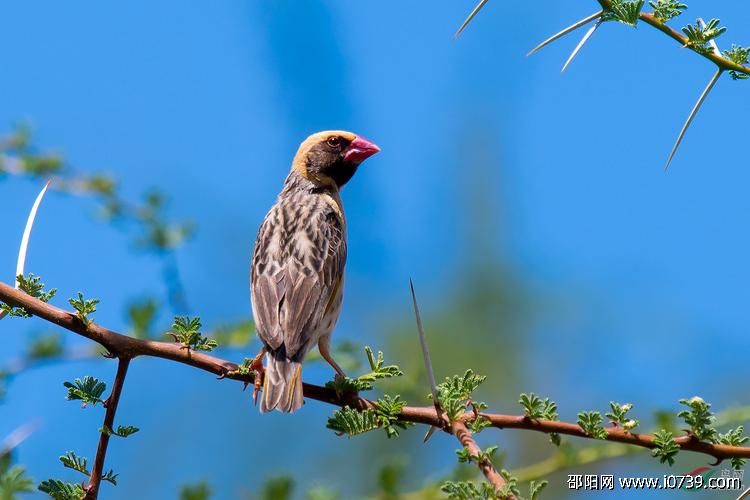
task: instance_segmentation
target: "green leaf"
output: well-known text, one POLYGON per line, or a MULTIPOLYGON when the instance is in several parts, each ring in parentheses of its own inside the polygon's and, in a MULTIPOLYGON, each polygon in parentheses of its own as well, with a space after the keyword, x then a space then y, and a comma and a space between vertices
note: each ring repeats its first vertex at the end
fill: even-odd
POLYGON ((470 430, 473 434, 477 434, 486 428, 491 426, 492 422, 487 418, 480 415, 467 423, 470 430))
POLYGON ((610 402, 611 412, 604 414, 613 424, 618 426, 627 431, 631 430, 639 425, 638 421, 630 418, 627 413, 632 409, 633 405, 629 403, 621 404, 614 402, 610 402))
POLYGON ((203 481, 196 484, 183 486, 180 491, 179 496, 179 500, 208 500, 213 496, 213 491, 207 482, 203 481))
POLYGON ((128 305, 127 314, 128 319, 131 325, 132 335, 137 338, 143 339, 151 337, 153 327, 157 314, 159 306, 156 300, 152 298, 146 298, 142 300, 132 302, 128 305))
POLYGON ((83 380, 76 378, 73 383, 65 381, 64 386, 68 389, 67 400, 82 400, 82 408, 89 404, 95 405, 104 401, 100 398, 106 388, 106 384, 94 377, 84 376, 83 380))
MULTIPOLYGON (((380 495, 376 497, 384 500, 397 499, 403 496, 400 491, 400 486, 405 477, 406 469, 404 461, 399 457, 389 458, 378 471, 377 480, 380 495)), ((308 500, 311 498, 308 492, 308 500)))
POLYGON ((57 357, 61 355, 63 351, 62 338, 59 334, 53 333, 34 338, 29 346, 27 355, 29 359, 36 360, 48 359, 57 357))
POLYGON ((442 484, 440 488, 442 492, 446 493, 448 499, 459 500, 493 500, 501 498, 508 498, 508 496, 504 497, 500 497, 500 492, 494 490, 492 486, 487 483, 481 483, 479 487, 475 483, 468 481, 447 481, 442 484))
POLYGON ((338 434, 352 436, 380 428, 384 429, 388 438, 398 437, 401 431, 415 424, 399 421, 400 411, 407 403, 401 400, 399 396, 392 396, 386 395, 374 402, 374 409, 369 408, 362 411, 358 411, 347 406, 335 412, 332 417, 328 419, 327 428, 334 430, 338 434))
POLYGON ((385 431, 388 438, 399 437, 400 430, 404 430, 411 426, 415 423, 399 421, 399 419, 402 408, 406 406, 406 402, 401 400, 399 395, 393 396, 385 395, 375 402, 375 410, 380 425, 385 431))
POLYGON ((113 430, 106 426, 104 426, 99 429, 99 432, 112 436, 112 435, 125 438, 139 431, 139 428, 132 426, 118 426, 117 430, 113 430))
POLYGON ((78 291, 78 298, 72 298, 68 300, 69 304, 75 309, 77 318, 87 327, 93 322, 93 318, 88 317, 97 310, 97 305, 100 301, 97 299, 85 299, 82 293, 78 291))
MULTIPOLYGON (((526 416, 532 419, 541 419, 553 421, 558 421, 558 415, 556 403, 548 398, 543 400, 533 393, 521 393, 519 402, 523 408, 526 416)), ((561 442, 560 434, 555 433, 549 433, 550 440, 555 446, 559 446, 561 442)))
MULTIPOLYGON (((457 375, 452 377, 447 377, 444 382, 437 385, 437 394, 440 406, 446 413, 451 421, 457 420, 464 412, 472 397, 473 392, 482 384, 487 377, 474 374, 470 368, 461 376, 457 375)), ((473 404, 479 404, 486 408, 486 404, 479 402, 473 404)))
POLYGON ((48 479, 40 483, 38 487, 39 491, 46 493, 55 500, 81 500, 84 494, 84 491, 80 483, 68 483, 55 479, 48 479))
POLYGON ((101 480, 109 482, 113 485, 117 486, 117 478, 119 474, 115 473, 114 472, 114 471, 110 469, 110 470, 103 474, 101 480))
POLYGON ((176 342, 181 343, 183 348, 204 351, 212 351, 218 344, 214 339, 203 336, 200 330, 202 324, 199 317, 191 318, 189 316, 179 317, 174 317, 174 322, 172 326, 173 331, 167 334, 172 336, 176 342))
POLYGON ((498 496, 502 499, 511 498, 515 497, 516 498, 520 497, 520 492, 517 486, 518 479, 512 475, 509 471, 504 469, 500 471, 501 476, 505 479, 506 483, 498 492, 498 496))
POLYGON ((213 496, 213 491, 207 482, 203 481, 196 484, 183 486, 180 491, 179 496, 179 500, 208 500, 213 496))
POLYGON ((608 435, 602 424, 602 417, 600 413, 596 411, 579 412, 577 423, 586 434, 597 439, 606 439, 608 435))
MULTIPOLYGON (((749 440, 750 438, 746 436, 743 436, 743 426, 739 425, 737 428, 729 430, 729 431, 723 434, 718 434, 716 441, 717 444, 733 446, 737 447, 741 446, 749 440)), ((731 464, 734 469, 738 470, 742 469, 746 461, 745 459, 735 457, 731 459, 731 464)))
POLYGON ((33 482, 31 478, 27 476, 24 468, 19 466, 14 466, 0 474, 0 498, 10 500, 16 498, 19 493, 33 492, 33 482))
POLYGON ((358 411, 345 405, 343 408, 334 412, 333 416, 328 419, 327 423, 327 427, 340 435, 346 434, 350 437, 370 431, 379 428, 380 424, 377 415, 373 409, 367 409, 362 411, 358 411))
POLYGON ((539 497, 542 491, 548 485, 548 481, 544 480, 540 481, 536 481, 532 480, 529 487, 529 500, 538 500, 539 497))
MULTIPOLYGON (((750 47, 744 47, 733 44, 730 50, 725 50, 724 55, 734 63, 740 65, 744 65, 748 63, 748 59, 750 55, 750 47)), ((742 80, 750 78, 747 74, 738 72, 734 70, 730 70, 729 73, 733 80, 742 80)))
MULTIPOLYGON (((15 278, 18 282, 18 288, 25 293, 46 303, 53 298, 57 291, 55 288, 48 291, 44 291, 45 284, 41 282, 41 278, 30 272, 26 277, 20 274, 15 278)), ((8 315, 18 317, 31 317, 31 313, 22 307, 16 308, 4 303, 0 303, 0 310, 5 311, 8 315)))
POLYGON ((79 457, 72 451, 68 451, 65 455, 58 457, 64 467, 75 470, 87 476, 91 475, 87 467, 87 459, 84 457, 79 457))
POLYGON ((655 1, 650 1, 649 4, 654 10, 653 14, 656 19, 661 22, 664 23, 680 15, 683 11, 687 9, 687 5, 675 0, 657 0, 655 1))
POLYGON ((674 440, 674 437, 672 432, 663 429, 654 434, 654 443, 655 447, 652 451, 652 455, 659 458, 661 463, 668 463, 670 466, 674 464, 674 458, 680 450, 680 448, 674 440))
POLYGON ((715 419, 714 415, 710 410, 711 405, 698 396, 688 399, 683 399, 678 402, 690 409, 681 411, 677 414, 678 418, 682 418, 690 428, 691 433, 696 436, 699 440, 715 443, 718 435, 716 429, 713 427, 715 419))
POLYGON ((527 394, 523 392, 520 396, 519 402, 523 408, 526 416, 532 419, 541 419, 554 421, 558 419, 557 405, 547 397, 543 400, 533 393, 527 394))
POLYGON ((624 1, 626 0, 612 0, 610 9, 604 11, 601 17, 602 21, 616 21, 631 26, 636 26, 639 16, 646 0, 624 1))
POLYGON ((335 391, 339 395, 347 393, 371 390, 375 381, 401 376, 404 374, 399 367, 395 365, 385 365, 382 351, 378 351, 377 357, 374 356, 372 350, 369 346, 365 346, 365 351, 371 371, 359 376, 354 379, 348 377, 335 379, 326 383, 326 387, 335 391))
POLYGON ((713 48, 708 45, 708 42, 714 39, 722 34, 726 31, 726 27, 719 27, 720 20, 715 18, 702 25, 699 19, 694 25, 688 25, 682 28, 683 33, 686 35, 687 39, 685 46, 690 48, 704 55, 709 55, 713 53, 713 48))
POLYGON ((288 476, 280 476, 278 477, 272 478, 266 481, 261 492, 260 497, 263 500, 291 500, 294 486, 294 482, 292 478, 288 476))

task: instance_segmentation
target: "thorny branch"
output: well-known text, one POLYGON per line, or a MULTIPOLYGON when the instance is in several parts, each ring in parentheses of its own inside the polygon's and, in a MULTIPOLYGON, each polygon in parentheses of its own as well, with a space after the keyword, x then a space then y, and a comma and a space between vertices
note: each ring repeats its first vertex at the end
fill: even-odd
POLYGON ((104 463, 110 437, 110 433, 105 431, 114 428, 114 420, 117 408, 130 361, 130 357, 123 356, 119 358, 117 371, 113 385, 111 394, 104 403, 106 410, 102 429, 96 454, 84 500, 96 500, 98 497, 99 489, 104 468, 104 463))
MULTIPOLYGON (((483 452, 474 439, 471 432, 467 427, 465 422, 461 421, 456 421, 451 424, 451 429, 456 438, 460 441, 462 445, 476 461, 479 468, 489 483, 498 490, 502 489, 507 483, 507 482, 495 468, 491 461, 487 458, 480 458, 483 452)), ((509 499, 513 499, 516 497, 510 496, 509 499)))
MULTIPOLYGON (((641 12, 638 17, 642 21, 651 26, 657 29, 678 42, 683 46, 687 46, 687 37, 657 19, 653 14, 649 13, 641 12)), ((714 63, 722 70, 731 70, 748 75, 750 75, 750 67, 738 64, 723 56, 718 52, 714 51, 705 53, 695 51, 699 54, 714 63)), ((597 0, 604 10, 610 10, 612 6, 611 0, 597 0)))
MULTIPOLYGON (((7 284, 0 282, 0 300, 12 306, 23 307, 34 315, 97 342, 118 358, 132 359, 138 356, 151 356, 174 361, 195 367, 219 376, 250 383, 254 380, 252 374, 240 374, 237 364, 204 353, 189 351, 176 344, 128 337, 93 323, 87 327, 72 313, 43 302, 20 291, 7 284)), ((540 419, 531 419, 526 416, 480 413, 494 427, 500 429, 521 429, 545 433, 556 433, 594 440, 578 424, 540 419)), ((691 434, 673 439, 682 450, 710 455, 718 462, 734 457, 750 459, 750 447, 713 444, 699 440, 691 434)), ((338 406, 348 406, 359 409, 374 408, 373 401, 350 394, 337 395, 335 391, 324 387, 304 383, 304 397, 338 406)), ((452 427, 445 415, 438 415, 434 406, 406 406, 401 410, 399 418, 403 421, 434 426, 447 431, 452 427)), ((633 433, 618 427, 605 429, 605 440, 652 449, 656 447, 654 435, 633 433)), ((472 422, 476 417, 473 412, 467 412, 457 420, 463 423, 472 422)))

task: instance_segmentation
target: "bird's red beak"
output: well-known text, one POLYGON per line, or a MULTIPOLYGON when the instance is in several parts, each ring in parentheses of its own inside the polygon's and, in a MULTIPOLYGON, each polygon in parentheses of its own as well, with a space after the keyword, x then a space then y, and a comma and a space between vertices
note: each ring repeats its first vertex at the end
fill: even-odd
POLYGON ((380 148, 375 144, 361 137, 355 137, 355 138, 344 151, 343 157, 345 161, 358 164, 373 155, 379 152, 380 148))

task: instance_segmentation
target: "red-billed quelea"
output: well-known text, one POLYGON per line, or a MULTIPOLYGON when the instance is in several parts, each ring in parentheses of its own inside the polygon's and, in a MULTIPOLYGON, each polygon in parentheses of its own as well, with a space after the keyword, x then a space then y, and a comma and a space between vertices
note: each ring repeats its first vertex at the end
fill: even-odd
POLYGON ((322 356, 334 369, 339 377, 345 374, 331 357, 329 348, 331 335, 341 310, 345 262, 347 254, 346 223, 339 191, 354 175, 360 163, 380 150, 376 145, 352 133, 344 131, 325 131, 311 135, 300 146, 276 203, 267 214, 259 230, 252 259, 251 280, 251 301, 258 334, 264 346, 252 365, 259 383, 264 352, 268 354, 260 406, 261 413, 277 409, 283 412, 295 412, 304 403, 301 368, 305 355, 317 345, 322 356))

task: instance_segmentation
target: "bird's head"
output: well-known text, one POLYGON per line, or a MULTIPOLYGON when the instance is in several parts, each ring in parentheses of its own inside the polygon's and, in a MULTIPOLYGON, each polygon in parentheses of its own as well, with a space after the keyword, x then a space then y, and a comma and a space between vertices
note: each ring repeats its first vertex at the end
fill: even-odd
POLYGON ((316 133, 308 137, 300 146, 292 164, 292 170, 306 179, 322 186, 334 186, 340 188, 349 181, 356 171, 358 167, 364 160, 380 151, 379 147, 371 142, 350 132, 344 131, 326 131, 316 133))

